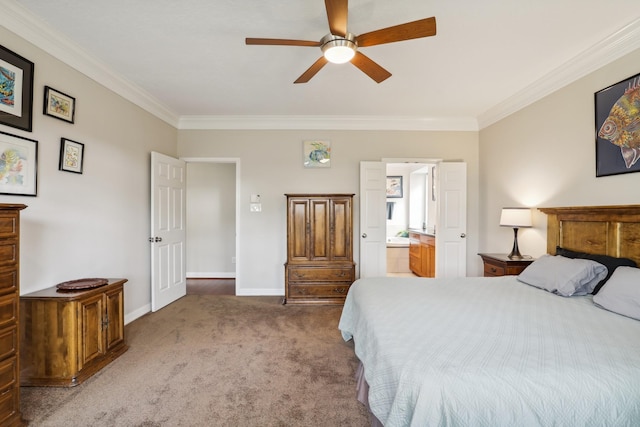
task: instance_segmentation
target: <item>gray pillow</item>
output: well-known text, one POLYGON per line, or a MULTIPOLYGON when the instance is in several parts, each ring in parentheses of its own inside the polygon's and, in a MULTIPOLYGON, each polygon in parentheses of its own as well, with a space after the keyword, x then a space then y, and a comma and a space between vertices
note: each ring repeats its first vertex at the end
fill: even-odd
POLYGON ((594 288, 607 274, 607 268, 603 265, 594 261, 585 259, 573 259, 560 256, 553 256, 546 254, 536 260, 525 269, 517 278, 520 281, 529 285, 537 287, 562 296, 571 296, 586 295, 592 292, 594 288))
POLYGON ((594 295, 593 300, 596 305, 607 310, 635 319, 640 320, 640 269, 626 266, 621 266, 616 268, 613 274, 597 295, 594 295))

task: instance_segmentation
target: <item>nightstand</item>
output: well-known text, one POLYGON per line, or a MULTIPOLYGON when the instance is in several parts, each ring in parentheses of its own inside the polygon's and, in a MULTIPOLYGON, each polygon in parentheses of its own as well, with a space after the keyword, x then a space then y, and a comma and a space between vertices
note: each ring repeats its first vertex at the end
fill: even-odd
POLYGON ((506 254, 488 253, 479 253, 478 255, 483 259, 484 265, 484 277, 494 277, 508 275, 518 275, 529 265, 534 261, 534 258, 525 256, 523 259, 510 259, 506 254))

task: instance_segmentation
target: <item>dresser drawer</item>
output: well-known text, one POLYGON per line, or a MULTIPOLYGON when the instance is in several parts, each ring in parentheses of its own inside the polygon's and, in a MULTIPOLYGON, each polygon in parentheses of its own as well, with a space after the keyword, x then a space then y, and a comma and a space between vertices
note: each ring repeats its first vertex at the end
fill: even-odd
POLYGON ((1 362, 0 363, 0 393, 3 393, 4 391, 13 387, 17 388, 18 380, 18 368, 17 357, 14 356, 1 362))
POLYGON ((14 325, 13 327, 7 328, 0 330, 0 361, 8 357, 13 356, 17 353, 18 345, 18 330, 14 325))
POLYGON ((289 284, 289 298, 304 297, 337 298, 335 297, 343 298, 345 297, 350 287, 351 283, 336 283, 331 285, 321 284, 289 284))
POLYGON ((9 326, 13 325, 17 322, 17 318, 18 298, 16 294, 7 294, 9 295, 0 296, 0 329, 9 326))
POLYGON ((333 267, 329 268, 314 267, 288 267, 289 282, 305 282, 328 281, 339 281, 352 283, 354 279, 352 267, 344 268, 337 268, 333 267))
POLYGON ((18 216, 12 213, 0 213, 0 238, 18 238, 18 224, 18 216))
POLYGON ((12 268, 6 269, 0 270, 0 294, 16 293, 18 289, 18 272, 16 268, 12 268))
POLYGON ((5 241, 0 241, 0 266, 5 266, 16 265, 18 260, 19 251, 18 250, 18 245, 17 241, 13 240, 7 240, 5 241))
MULTIPOLYGON (((19 408, 19 387, 13 387, 5 391, 0 392, 0 425, 6 425, 5 422, 10 419, 15 417, 19 420, 19 415, 17 415, 19 408)), ((22 425, 20 424, 13 424, 13 423, 9 425, 22 425)))

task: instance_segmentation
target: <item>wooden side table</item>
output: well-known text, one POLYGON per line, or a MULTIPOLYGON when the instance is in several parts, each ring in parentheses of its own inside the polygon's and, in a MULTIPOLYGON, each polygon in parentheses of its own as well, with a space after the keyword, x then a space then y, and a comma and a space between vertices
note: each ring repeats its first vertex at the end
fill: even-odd
POLYGON ((479 253, 478 255, 483 259, 484 265, 484 277, 495 277, 507 275, 518 275, 529 265, 534 261, 534 258, 525 256, 523 259, 510 259, 507 254, 487 253, 479 253))

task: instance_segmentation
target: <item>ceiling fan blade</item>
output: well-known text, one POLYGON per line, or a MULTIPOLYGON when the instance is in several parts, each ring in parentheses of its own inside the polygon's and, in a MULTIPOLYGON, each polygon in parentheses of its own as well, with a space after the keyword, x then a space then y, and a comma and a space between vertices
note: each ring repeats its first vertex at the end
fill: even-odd
POLYGON ((298 78, 294 83, 298 84, 299 83, 307 83, 311 78, 317 74, 319 70, 327 64, 327 60, 323 55, 317 61, 298 78))
POLYGON ((436 34, 436 21, 435 17, 431 17, 374 31, 357 36, 357 41, 358 47, 365 47, 413 39, 432 36, 436 34))
POLYGON ((316 41, 295 40, 287 39, 256 38, 246 38, 245 41, 246 45, 277 45, 300 46, 320 47, 320 42, 316 41))
POLYGON ((348 7, 348 0, 325 0, 325 5, 331 34, 346 37, 347 29, 348 7))
POLYGON ((378 83, 380 83, 390 77, 392 74, 375 62, 365 55, 358 51, 357 51, 354 57, 351 61, 354 65, 366 74, 371 78, 378 83))

